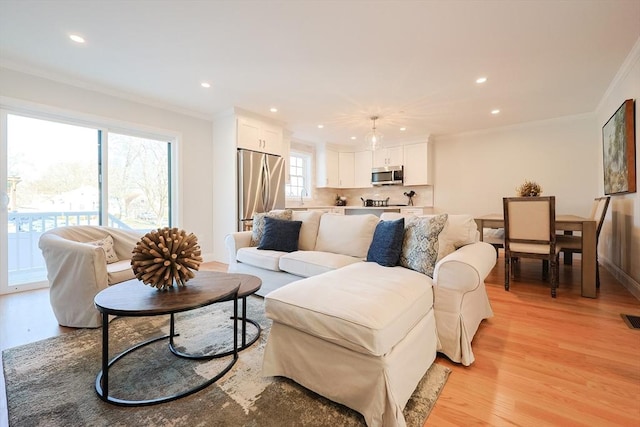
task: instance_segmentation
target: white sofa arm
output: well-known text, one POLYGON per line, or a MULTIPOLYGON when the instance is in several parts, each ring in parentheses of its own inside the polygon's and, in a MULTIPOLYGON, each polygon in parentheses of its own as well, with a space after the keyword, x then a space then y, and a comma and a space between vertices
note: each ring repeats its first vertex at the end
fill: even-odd
POLYGON ((237 251, 241 248, 250 246, 252 231, 242 231, 240 232, 236 232, 229 234, 225 238, 225 246, 228 254, 229 264, 233 264, 237 263, 236 258, 237 251))
POLYGON ((462 247, 440 260, 435 266, 433 279, 437 288, 445 288, 462 292, 474 291, 484 280, 496 264, 495 250, 492 245, 484 242, 477 242, 462 247))

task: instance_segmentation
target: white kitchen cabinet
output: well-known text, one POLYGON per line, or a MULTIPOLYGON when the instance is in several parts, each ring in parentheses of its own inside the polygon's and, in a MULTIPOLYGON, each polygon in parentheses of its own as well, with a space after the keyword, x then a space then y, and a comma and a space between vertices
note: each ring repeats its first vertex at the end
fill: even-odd
POLYGON ((419 185, 431 185, 431 166, 430 145, 428 141, 424 143, 410 144, 404 146, 404 186, 419 185))
POLYGON ((291 138, 292 132, 285 130, 283 132, 282 157, 285 163, 285 180, 286 184, 290 184, 291 182, 290 170, 291 170, 290 166, 291 138))
POLYGON ((283 132, 281 128, 269 124, 255 119, 244 117, 238 117, 237 122, 237 147, 245 149, 279 155, 283 155, 283 132))
POLYGON ((373 163, 372 160, 372 151, 362 151, 354 153, 354 188, 365 188, 372 187, 371 182, 371 171, 373 163))
POLYGON ((339 180, 339 188, 353 188, 355 184, 354 177, 354 153, 350 152, 340 152, 338 156, 339 180))
POLYGON ((338 151, 323 147, 319 147, 316 156, 317 163, 316 164, 316 186, 322 188, 339 188, 339 155, 338 151))
POLYGON ((373 167, 395 166, 399 166, 403 165, 403 160, 404 155, 402 146, 397 146, 395 147, 390 147, 377 150, 373 152, 373 167))

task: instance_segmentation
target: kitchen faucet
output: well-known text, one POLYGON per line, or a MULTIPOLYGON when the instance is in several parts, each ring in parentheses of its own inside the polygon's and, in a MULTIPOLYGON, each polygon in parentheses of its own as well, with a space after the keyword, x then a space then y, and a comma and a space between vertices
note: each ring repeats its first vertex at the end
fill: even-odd
POLYGON ((300 192, 300 206, 302 206, 304 205, 303 196, 307 196, 307 193, 305 188, 302 188, 300 192))

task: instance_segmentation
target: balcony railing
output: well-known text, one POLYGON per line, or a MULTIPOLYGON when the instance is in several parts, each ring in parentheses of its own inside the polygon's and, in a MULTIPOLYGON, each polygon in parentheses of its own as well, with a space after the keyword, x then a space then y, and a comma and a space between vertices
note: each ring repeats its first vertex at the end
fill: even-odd
MULTIPOLYGON (((8 217, 8 269, 10 286, 46 280, 46 270, 45 263, 38 245, 39 238, 46 231, 57 227, 75 225, 99 225, 99 213, 95 211, 77 211, 73 212, 43 212, 29 213, 9 212, 8 217)), ((130 229, 132 228, 117 218, 110 215, 108 219, 108 226, 117 228, 130 229)))

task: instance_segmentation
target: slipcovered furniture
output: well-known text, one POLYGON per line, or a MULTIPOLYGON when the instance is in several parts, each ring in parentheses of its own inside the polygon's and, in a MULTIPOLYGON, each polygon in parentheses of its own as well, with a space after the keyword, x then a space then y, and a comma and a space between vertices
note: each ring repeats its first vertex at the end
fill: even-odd
POLYGON ((270 238, 255 236, 263 231, 233 233, 226 238, 230 272, 243 272, 259 276, 270 290, 265 297, 265 313, 274 322, 265 348, 263 375, 288 377, 309 389, 360 412, 369 426, 406 426, 402 410, 418 384, 435 359, 438 350, 453 360, 468 365, 474 361, 471 341, 482 319, 493 316, 484 286, 484 279, 497 261, 492 245, 479 241, 475 221, 469 215, 450 215, 403 217, 398 214, 384 214, 382 224, 376 215, 343 215, 295 212, 273 214, 278 217, 300 222, 298 250, 290 252, 260 249, 270 238), (400 243, 402 248, 399 258, 402 265, 384 266, 389 260, 378 251, 399 242, 394 234, 381 238, 377 230, 392 230, 400 218, 406 222, 400 243), (345 378, 349 378, 348 387, 339 387, 345 378))
POLYGON ((555 196, 547 197, 521 197, 503 198, 505 233, 505 290, 509 291, 513 268, 514 258, 533 258, 543 260, 543 276, 547 276, 549 264, 551 268, 550 280, 551 284, 551 296, 555 299, 558 276, 558 261, 559 249, 556 245, 555 214, 555 196))
MULTIPOLYGON (((594 198, 594 200, 589 218, 593 219, 597 222, 596 231, 596 288, 600 287, 599 265, 598 261, 597 250, 600 232, 601 232, 610 200, 609 196, 594 198)), ((556 243, 559 248, 559 251, 563 253, 565 264, 571 264, 573 253, 582 253, 582 240, 579 236, 563 235, 558 235, 556 238, 556 243)))
MULTIPOLYGON (((293 211, 292 220, 302 221, 299 240, 299 250, 290 253, 270 250, 260 250, 251 245, 252 231, 234 232, 226 237, 225 242, 229 258, 228 272, 251 274, 262 278, 263 285, 259 293, 263 296, 276 289, 307 277, 320 276, 334 270, 340 271, 351 264, 360 263, 365 259, 377 224, 381 220, 390 220, 401 218, 400 214, 384 213, 380 219, 374 215, 340 215, 310 211, 293 211)), ((478 241, 479 234, 473 217, 466 215, 448 215, 447 222, 438 237, 438 256, 433 273, 433 278, 423 275, 422 279, 434 289, 434 313, 439 341, 437 349, 452 360, 469 366, 474 360, 471 342, 482 320, 493 316, 483 281, 496 263, 495 250, 491 245, 478 241)), ((364 287, 370 277, 370 272, 365 274, 360 284, 364 287)))
POLYGON ((110 285, 135 278, 130 262, 132 251, 144 233, 108 227, 86 225, 59 227, 45 232, 40 237, 39 246, 42 251, 47 270, 47 275, 50 287, 50 303, 60 326, 93 328, 101 326, 101 317, 94 305, 94 297, 100 291, 110 285), (101 245, 105 241, 113 241, 112 247, 113 251, 106 252, 101 245), (107 263, 108 254, 113 262, 107 263))
POLYGON ((265 300, 266 314, 273 322, 264 355, 263 376, 284 376, 321 395, 352 408, 363 415, 368 426, 405 426, 403 409, 419 382, 435 359, 438 342, 433 306, 434 290, 429 276, 403 267, 384 267, 374 262, 357 262, 342 268, 294 282, 268 294, 265 300))

